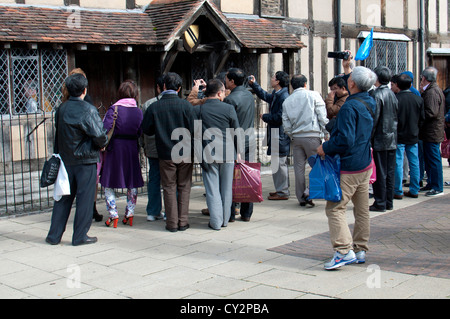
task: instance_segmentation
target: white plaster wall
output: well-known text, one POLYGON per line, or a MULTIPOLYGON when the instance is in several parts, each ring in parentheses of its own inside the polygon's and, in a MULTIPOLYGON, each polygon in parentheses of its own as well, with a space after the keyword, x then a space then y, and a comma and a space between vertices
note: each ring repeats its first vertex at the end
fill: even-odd
POLYGON ((253 0, 227 0, 225 1, 221 1, 221 8, 222 12, 237 13, 252 14, 254 13, 253 6, 253 0))

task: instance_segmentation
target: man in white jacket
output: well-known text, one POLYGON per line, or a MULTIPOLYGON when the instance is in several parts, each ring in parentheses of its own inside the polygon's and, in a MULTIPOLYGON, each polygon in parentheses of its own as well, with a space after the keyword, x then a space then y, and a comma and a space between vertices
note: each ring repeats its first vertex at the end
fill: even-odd
POLYGON ((294 75, 290 81, 294 91, 283 103, 283 111, 282 115, 284 130, 287 135, 291 138, 291 144, 293 151, 295 179, 295 186, 296 196, 299 202, 300 206, 309 206, 313 207, 314 203, 309 198, 309 190, 306 186, 305 177, 305 170, 307 159, 311 156, 315 155, 317 148, 322 144, 322 138, 329 134, 324 127, 328 122, 325 103, 318 92, 312 91, 306 89, 307 79, 304 75, 294 75))

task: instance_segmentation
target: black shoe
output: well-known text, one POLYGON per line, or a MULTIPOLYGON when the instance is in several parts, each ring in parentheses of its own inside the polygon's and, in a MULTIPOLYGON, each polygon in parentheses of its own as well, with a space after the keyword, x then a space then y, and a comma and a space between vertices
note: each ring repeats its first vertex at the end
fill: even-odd
POLYGON ((166 226, 165 229, 171 232, 177 232, 178 230, 178 228, 168 228, 168 226, 166 226))
POLYGON ((93 215, 93 219, 97 222, 99 222, 103 220, 103 215, 100 214, 96 211, 98 210, 95 210, 93 215))
POLYGON ((428 191, 425 195, 425 196, 430 197, 432 197, 444 195, 443 191, 439 191, 432 189, 434 190, 428 191))
POLYGON ((94 206, 93 219, 97 222, 99 222, 103 220, 103 215, 100 215, 97 210, 96 208, 96 204, 94 201, 94 206))
POLYGON ((431 186, 427 186, 429 185, 422 187, 421 187, 419 191, 420 192, 427 192, 432 190, 431 186))
POLYGON ((369 211, 380 212, 385 212, 386 210, 387 209, 382 209, 377 207, 373 205, 369 206, 369 211))
POLYGON ((179 226, 178 229, 180 231, 185 231, 186 230, 191 226, 188 224, 184 226, 179 226))
POLYGON ((303 194, 302 199, 301 203, 300 201, 300 206, 305 207, 305 206, 310 207, 311 207, 311 208, 315 206, 315 205, 311 199, 310 200, 309 196, 304 196, 303 194))
POLYGON ((404 193, 404 196, 412 198, 418 198, 418 194, 413 194, 409 192, 411 191, 408 191, 404 193))
POLYGON ((57 245, 61 242, 57 241, 59 242, 53 242, 50 240, 48 239, 50 238, 46 238, 45 241, 51 245, 57 245))
POLYGON ((72 243, 73 246, 77 246, 89 244, 93 244, 97 242, 97 237, 90 237, 86 236, 86 239, 78 243, 72 243))

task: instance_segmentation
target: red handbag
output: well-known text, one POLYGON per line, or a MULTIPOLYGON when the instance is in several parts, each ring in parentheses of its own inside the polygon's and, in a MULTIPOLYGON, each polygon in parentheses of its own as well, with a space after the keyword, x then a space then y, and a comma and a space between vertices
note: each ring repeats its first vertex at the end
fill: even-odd
POLYGON ((444 158, 450 158, 450 140, 447 139, 445 133, 444 134, 444 140, 441 144, 441 157, 444 158))
POLYGON ((233 196, 233 202, 240 203, 255 203, 263 201, 261 176, 260 171, 261 167, 261 163, 252 163, 246 162, 244 163, 236 163, 234 169, 233 184, 232 188, 233 196))

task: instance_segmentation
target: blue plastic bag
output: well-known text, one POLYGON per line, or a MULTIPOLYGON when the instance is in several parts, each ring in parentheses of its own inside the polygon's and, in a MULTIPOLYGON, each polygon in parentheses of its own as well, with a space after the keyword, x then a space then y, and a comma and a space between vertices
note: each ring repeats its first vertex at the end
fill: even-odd
POLYGON ((324 199, 328 201, 337 202, 341 201, 342 197, 342 191, 340 187, 340 158, 338 154, 333 157, 326 155, 323 159, 318 155, 309 157, 308 161, 312 169, 309 175, 310 192, 308 197, 311 199, 324 199))
POLYGON ((373 28, 372 28, 369 34, 363 42, 356 55, 355 58, 356 61, 361 60, 361 61, 366 59, 369 57, 371 50, 373 46, 373 28))

